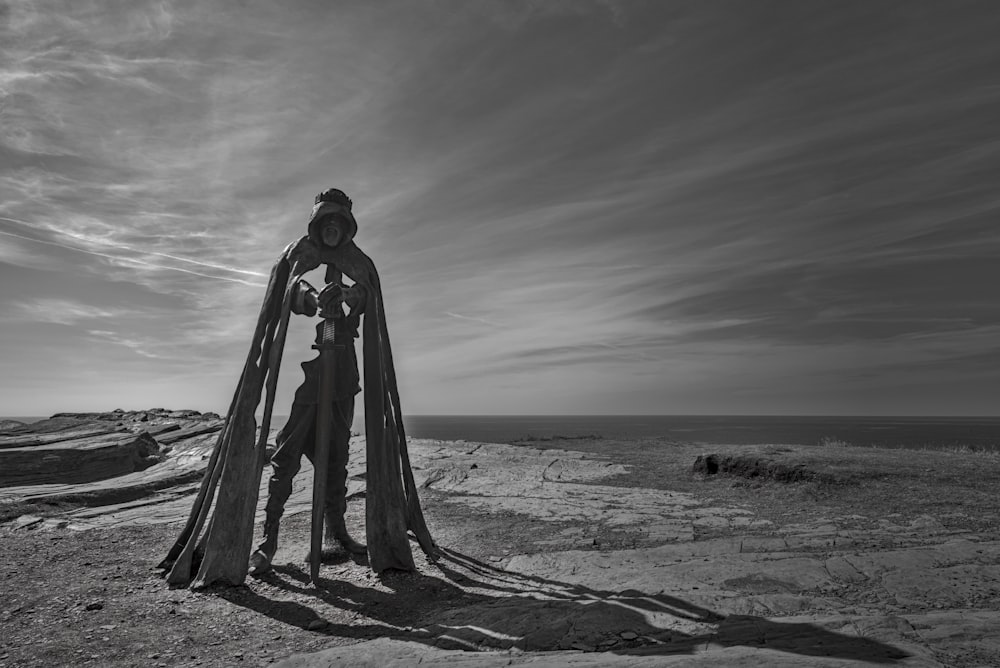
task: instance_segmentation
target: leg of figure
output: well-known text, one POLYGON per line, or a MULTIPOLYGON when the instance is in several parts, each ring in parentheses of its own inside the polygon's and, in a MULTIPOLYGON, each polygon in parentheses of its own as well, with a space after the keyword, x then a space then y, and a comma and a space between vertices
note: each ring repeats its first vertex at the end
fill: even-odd
MULTIPOLYGON (((335 540, 347 551, 356 554, 364 554, 367 550, 366 546, 354 540, 347 531, 344 516, 346 509, 346 490, 347 466, 349 455, 350 430, 353 419, 354 396, 333 403, 331 410, 331 435, 329 445, 330 450, 327 471, 327 492, 324 507, 324 515, 326 527, 326 539, 335 540)), ((315 462, 311 443, 305 443, 304 452, 311 462, 315 462)))
POLYGON ((354 409, 354 396, 335 402, 333 414, 325 513, 327 538, 335 540, 349 553, 364 554, 367 550, 367 546, 354 540, 347 531, 345 520, 347 484, 347 467, 349 456, 349 449, 354 409))
POLYGON ((306 445, 314 439, 315 417, 315 405, 293 404, 290 417, 276 438, 277 449, 271 459, 273 471, 269 481, 267 502, 265 507, 264 540, 251 556, 249 574, 256 575, 270 570, 272 560, 277 548, 278 529, 285 505, 291 493, 293 480, 301 466, 301 456, 306 445))

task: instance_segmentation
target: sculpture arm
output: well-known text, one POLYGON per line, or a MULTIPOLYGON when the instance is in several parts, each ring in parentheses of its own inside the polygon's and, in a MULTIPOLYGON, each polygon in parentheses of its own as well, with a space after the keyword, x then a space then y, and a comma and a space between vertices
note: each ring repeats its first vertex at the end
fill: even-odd
POLYGON ((310 285, 307 281, 301 279, 294 285, 291 306, 291 311, 294 313, 311 317, 316 315, 319 303, 319 294, 314 287, 310 285))
POLYGON ((364 285, 356 282, 355 284, 343 290, 345 302, 350 309, 351 315, 359 315, 364 312, 367 298, 367 290, 364 285))
MULTIPOLYGON (((319 250, 308 236, 304 236, 287 246, 283 253, 283 257, 290 263, 293 273, 299 276, 319 266, 319 250)), ((316 314, 318 306, 318 293, 308 282, 300 278, 295 282, 290 295, 290 311, 296 314, 312 316, 316 314)))

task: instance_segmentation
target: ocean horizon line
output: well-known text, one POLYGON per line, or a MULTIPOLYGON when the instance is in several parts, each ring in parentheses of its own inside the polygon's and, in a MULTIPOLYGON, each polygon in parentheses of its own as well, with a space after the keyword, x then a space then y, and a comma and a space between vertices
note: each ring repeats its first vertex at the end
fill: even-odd
MULTIPOLYGON (((508 418, 572 418, 576 419, 635 418, 750 418, 773 419, 801 418, 820 419, 875 419, 936 420, 969 419, 1000 420, 1000 414, 894 414, 860 413, 849 414, 833 413, 403 413, 404 418, 448 418, 471 419, 508 418)), ((61 410, 45 415, 0 415, 0 420, 38 421, 48 419, 59 414, 96 414, 113 412, 113 410, 100 411, 84 410, 61 410)), ((141 412, 154 409, 124 409, 128 412, 141 412)), ((225 416, 221 411, 205 410, 200 413, 215 413, 225 416)), ((287 413, 276 412, 272 415, 287 417, 287 413)))
MULTIPOLYGON (((404 414, 403 425, 407 437, 455 441, 511 443, 568 439, 599 439, 610 443, 616 440, 656 439, 664 443, 685 442, 728 444, 769 444, 854 445, 897 447, 963 448, 1000 450, 1000 416, 935 416, 707 414, 684 415, 658 414, 567 415, 547 414, 523 415, 504 414, 464 415, 404 414)), ((282 427, 289 415, 277 412, 272 415, 271 428, 275 432, 282 427)), ((356 415, 351 430, 364 433, 363 415, 356 415)), ((7 418, 27 423, 47 419, 37 415, 7 418)))

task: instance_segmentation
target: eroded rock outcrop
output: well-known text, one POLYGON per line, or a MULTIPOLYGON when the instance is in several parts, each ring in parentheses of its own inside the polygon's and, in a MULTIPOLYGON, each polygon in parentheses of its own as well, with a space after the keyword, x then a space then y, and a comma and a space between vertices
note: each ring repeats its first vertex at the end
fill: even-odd
POLYGON ((127 433, 92 436, 61 442, 0 449, 0 487, 56 482, 80 483, 103 479, 147 468, 159 460, 159 447, 154 438, 143 431, 138 434, 127 433))
POLYGON ((162 408, 146 411, 115 411, 103 413, 59 413, 46 420, 28 424, 14 423, 0 428, 0 488, 54 484, 78 484, 95 482, 145 470, 163 461, 169 449, 184 439, 216 431, 220 428, 220 420, 214 414, 204 415, 196 411, 167 411, 162 408))

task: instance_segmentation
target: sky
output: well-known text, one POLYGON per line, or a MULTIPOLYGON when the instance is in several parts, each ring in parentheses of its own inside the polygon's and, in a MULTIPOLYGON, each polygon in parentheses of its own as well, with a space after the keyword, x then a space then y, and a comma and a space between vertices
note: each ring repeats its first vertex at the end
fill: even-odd
MULTIPOLYGON (((226 411, 245 358, 270 267, 287 244, 303 234, 315 193, 336 186, 351 195, 360 228, 356 239, 380 270, 404 413, 413 414, 657 414, 998 415, 1000 390, 1000 112, 1000 8, 994 2, 852 1, 505 1, 425 0, 353 2, 0 0, 0 416, 160 407, 226 411)), ((311 320, 297 316, 291 326, 275 413, 286 413, 313 335, 311 320)))

